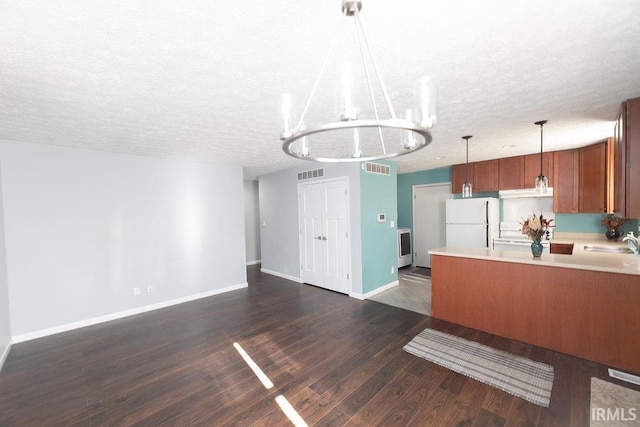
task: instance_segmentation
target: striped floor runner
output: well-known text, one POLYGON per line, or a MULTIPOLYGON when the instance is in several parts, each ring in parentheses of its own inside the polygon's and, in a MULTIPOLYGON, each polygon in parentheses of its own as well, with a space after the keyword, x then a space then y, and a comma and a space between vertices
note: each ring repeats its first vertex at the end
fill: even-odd
POLYGON ((442 332, 427 328, 417 336, 403 348, 407 352, 474 379, 541 406, 548 408, 553 380, 553 367, 548 365, 525 358, 442 332))

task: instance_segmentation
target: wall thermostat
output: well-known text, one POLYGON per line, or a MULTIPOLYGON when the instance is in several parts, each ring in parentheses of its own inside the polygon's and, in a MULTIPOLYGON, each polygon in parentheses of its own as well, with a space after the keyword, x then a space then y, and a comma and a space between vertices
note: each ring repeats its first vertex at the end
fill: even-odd
POLYGON ((386 222, 386 213, 378 213, 377 216, 377 222, 386 222))

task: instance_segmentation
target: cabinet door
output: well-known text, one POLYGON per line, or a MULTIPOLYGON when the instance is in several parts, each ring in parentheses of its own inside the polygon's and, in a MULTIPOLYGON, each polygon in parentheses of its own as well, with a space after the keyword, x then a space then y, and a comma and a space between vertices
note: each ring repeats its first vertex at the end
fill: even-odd
POLYGON ((640 218, 640 120, 640 98, 635 98, 627 101, 627 108, 625 133, 625 145, 626 149, 625 170, 626 207, 625 216, 629 218, 640 218))
MULTIPOLYGON (((467 178, 467 165, 468 167, 468 175, 470 180, 472 179, 473 171, 473 164, 460 164, 452 166, 452 193, 457 194, 462 193, 462 187, 465 182, 467 178)), ((471 190, 475 191, 475 186, 473 186, 471 190)))
POLYGON ((553 163, 554 167, 554 188, 553 201, 555 213, 578 213, 578 201, 579 160, 579 149, 555 151, 553 163))
POLYGON ((607 147, 606 142, 600 143, 580 148, 579 151, 579 212, 588 213, 603 213, 607 211, 606 200, 607 194, 606 190, 607 176, 607 147))
MULTIPOLYGON (((524 156, 524 188, 534 188, 536 179, 540 173, 540 154, 533 154, 524 156)), ((553 152, 548 152, 543 154, 542 165, 543 174, 547 177, 549 186, 554 186, 554 169, 553 164, 554 156, 553 152)))
POLYGON ((498 191, 498 173, 499 163, 497 159, 478 162, 473 162, 473 180, 471 181, 474 193, 479 192, 483 192, 498 191))
POLYGON ((622 107, 614 128, 614 190, 613 211, 620 213, 623 217, 626 216, 626 192, 625 188, 626 184, 625 166, 626 160, 625 132, 626 116, 626 103, 622 103, 622 107))
POLYGON ((503 158, 499 159, 499 190, 516 189, 520 189, 525 187, 524 178, 524 156, 517 156, 515 157, 503 158))

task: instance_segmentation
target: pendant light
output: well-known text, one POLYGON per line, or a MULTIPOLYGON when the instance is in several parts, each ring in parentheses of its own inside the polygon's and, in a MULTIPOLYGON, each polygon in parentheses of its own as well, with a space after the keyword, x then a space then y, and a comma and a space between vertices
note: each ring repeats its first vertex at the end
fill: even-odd
POLYGON ((469 144, 468 146, 469 140, 472 136, 470 135, 461 137, 466 140, 466 178, 465 182, 462 187, 462 198, 468 198, 472 197, 472 186, 469 180, 469 144))
POLYGON ((547 177, 543 173, 543 126, 547 123, 547 120, 540 121, 533 123, 540 126, 540 172, 539 176, 535 179, 535 188, 538 193, 546 193, 548 186, 548 181, 547 177))

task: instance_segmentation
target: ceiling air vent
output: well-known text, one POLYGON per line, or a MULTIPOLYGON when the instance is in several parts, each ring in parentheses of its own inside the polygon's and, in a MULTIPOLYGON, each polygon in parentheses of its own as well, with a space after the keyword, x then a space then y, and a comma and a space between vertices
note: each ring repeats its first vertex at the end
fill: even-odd
POLYGON ((387 165, 370 162, 366 162, 364 167, 365 171, 365 172, 378 174, 390 176, 390 166, 387 165))
POLYGON ((320 169, 311 170, 302 172, 299 172, 297 176, 298 181, 317 178, 321 178, 324 177, 324 168, 320 168, 320 169))

